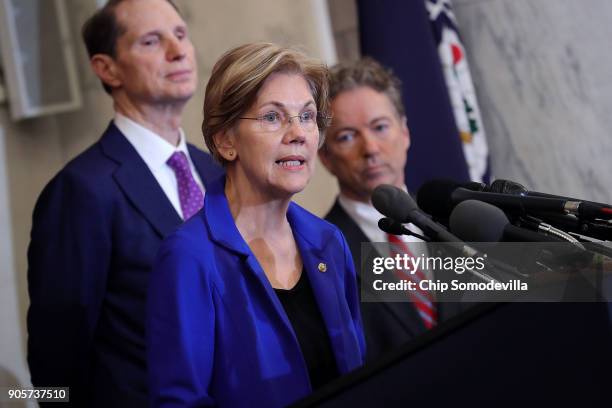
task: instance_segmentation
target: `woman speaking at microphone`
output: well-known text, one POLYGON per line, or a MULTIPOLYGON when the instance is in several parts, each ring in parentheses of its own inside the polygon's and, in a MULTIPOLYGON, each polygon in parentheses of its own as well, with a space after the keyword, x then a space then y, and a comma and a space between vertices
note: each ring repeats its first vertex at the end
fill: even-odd
POLYGON ((326 67, 293 49, 265 43, 252 43, 228 51, 214 66, 205 94, 203 132, 208 149, 225 168, 227 174, 207 189, 203 209, 163 243, 151 279, 147 324, 148 358, 153 406, 279 407, 288 405, 336 377, 361 366, 365 349, 359 314, 355 272, 346 240, 336 228, 291 202, 293 195, 303 190, 312 176, 321 135, 327 123, 328 74, 326 67))

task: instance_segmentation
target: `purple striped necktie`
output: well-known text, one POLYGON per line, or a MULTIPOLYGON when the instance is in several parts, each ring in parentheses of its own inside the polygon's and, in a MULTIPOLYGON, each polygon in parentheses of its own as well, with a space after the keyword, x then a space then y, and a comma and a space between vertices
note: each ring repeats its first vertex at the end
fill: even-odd
POLYGON ((177 181, 180 205, 183 215, 183 219, 187 220, 202 208, 204 197, 202 191, 192 175, 186 154, 181 151, 175 151, 172 155, 166 162, 174 171, 177 181))

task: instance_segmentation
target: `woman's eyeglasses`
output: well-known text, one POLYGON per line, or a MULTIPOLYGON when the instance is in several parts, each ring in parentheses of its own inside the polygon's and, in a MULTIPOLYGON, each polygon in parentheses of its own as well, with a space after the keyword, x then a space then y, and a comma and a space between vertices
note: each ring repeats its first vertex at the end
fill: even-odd
POLYGON ((287 127, 287 126, 291 124, 293 119, 297 118, 300 126, 304 131, 311 132, 318 128, 318 120, 323 119, 327 120, 327 117, 319 115, 316 111, 307 110, 302 112, 299 114, 294 116, 290 116, 281 112, 272 111, 257 117, 241 117, 238 119, 253 120, 258 121, 261 130, 265 132, 276 132, 287 127))

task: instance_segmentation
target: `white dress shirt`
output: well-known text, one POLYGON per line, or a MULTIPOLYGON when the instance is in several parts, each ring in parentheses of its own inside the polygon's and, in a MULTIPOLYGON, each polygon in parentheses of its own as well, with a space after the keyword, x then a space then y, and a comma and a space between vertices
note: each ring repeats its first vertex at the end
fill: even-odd
POLYGON ((180 217, 184 218, 182 213, 178 191, 178 183, 174 172, 170 166, 166 163, 175 151, 181 151, 185 153, 188 161, 191 172, 196 182, 201 187, 203 194, 205 191, 203 184, 189 154, 183 129, 179 129, 180 133, 180 138, 178 146, 174 146, 160 136, 132 120, 121 114, 116 112, 114 118, 114 122, 117 127, 123 134, 141 157, 151 172, 180 217))

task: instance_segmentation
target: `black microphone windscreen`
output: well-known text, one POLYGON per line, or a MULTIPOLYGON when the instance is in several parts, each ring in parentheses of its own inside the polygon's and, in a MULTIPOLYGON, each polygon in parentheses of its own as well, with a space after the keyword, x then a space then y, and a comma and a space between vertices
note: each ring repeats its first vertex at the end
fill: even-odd
POLYGON ((404 234, 404 230, 402 224, 390 218, 386 217, 382 218, 378 221, 378 228, 387 233, 400 236, 404 234))
POLYGON ((490 192, 506 194, 518 195, 522 193, 527 193, 528 191, 524 186, 519 183, 508 180, 501 179, 497 179, 491 183, 490 188, 490 192))
POLYGON ((452 212, 450 218, 450 228, 453 234, 468 242, 497 242, 502 241, 505 227, 510 223, 505 213, 500 209, 490 204, 476 200, 465 200, 457 205, 452 212))
POLYGON ((425 183, 419 188, 417 195, 417 201, 419 208, 432 216, 440 218, 448 218, 453 209, 454 205, 452 201, 451 196, 454 190, 463 186, 462 184, 451 180, 439 179, 441 180, 432 180, 425 183))
POLYGON ((386 184, 375 187, 372 196, 372 204, 381 214, 400 222, 404 222, 407 218, 407 214, 417 208, 416 204, 408 193, 394 186, 386 184))

